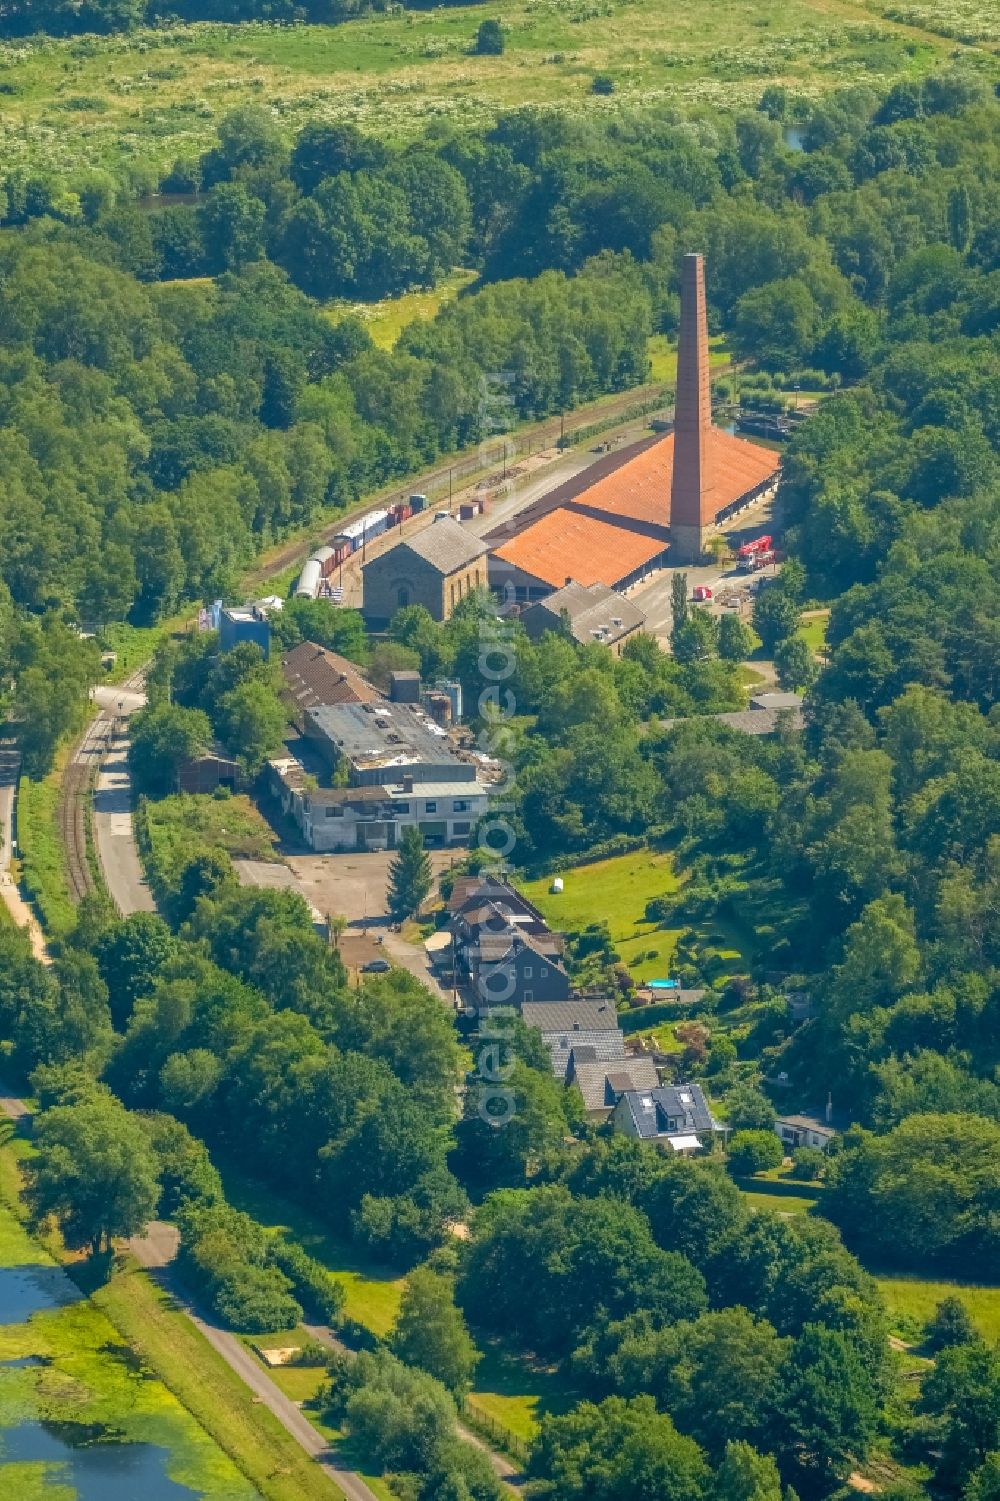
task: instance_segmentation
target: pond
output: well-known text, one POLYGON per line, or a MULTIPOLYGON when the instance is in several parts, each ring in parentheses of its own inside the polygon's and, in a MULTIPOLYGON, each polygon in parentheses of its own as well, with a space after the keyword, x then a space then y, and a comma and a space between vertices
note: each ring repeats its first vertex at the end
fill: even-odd
POLYGON ((69 1306, 81 1298, 80 1292, 65 1273, 58 1267, 42 1264, 24 1264, 0 1268, 0 1325, 23 1323, 35 1313, 69 1306))
POLYGON ((59 1465, 64 1473, 51 1475, 52 1481, 64 1481, 75 1489, 79 1501, 166 1501, 191 1501, 198 1493, 170 1478, 167 1471, 168 1451, 150 1444, 117 1441, 114 1435, 102 1427, 84 1424, 31 1421, 0 1433, 0 1463, 42 1463, 59 1465))

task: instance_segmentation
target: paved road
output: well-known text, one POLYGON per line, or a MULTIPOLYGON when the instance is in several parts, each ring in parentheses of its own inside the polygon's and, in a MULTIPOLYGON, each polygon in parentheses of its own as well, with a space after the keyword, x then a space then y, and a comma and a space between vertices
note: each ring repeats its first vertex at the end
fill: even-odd
POLYGON ((295 1440, 328 1474, 349 1501, 377 1501, 375 1494, 363 1480, 340 1461, 335 1452, 294 1402, 284 1394, 238 1338, 196 1311, 176 1275, 173 1264, 179 1238, 174 1226, 154 1221, 145 1237, 132 1239, 130 1248, 137 1261, 168 1289, 191 1321, 243 1382, 248 1386, 295 1440))
POLYGON ((128 737, 120 733, 111 743, 111 749, 99 772, 93 800, 93 828, 95 844, 109 894, 123 916, 138 911, 155 911, 155 904, 143 871, 134 839, 131 786, 128 764, 128 737))

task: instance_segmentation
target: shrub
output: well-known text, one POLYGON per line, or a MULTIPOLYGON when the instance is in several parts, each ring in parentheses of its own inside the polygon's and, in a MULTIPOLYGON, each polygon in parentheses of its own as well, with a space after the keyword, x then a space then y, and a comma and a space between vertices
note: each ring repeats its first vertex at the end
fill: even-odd
POLYGON ((591 85, 591 93, 598 95, 610 95, 614 92, 615 86, 614 80, 610 75, 604 74, 597 74, 593 79, 591 85))
POLYGON ((735 1176, 747 1176, 779 1166, 784 1154, 781 1141, 774 1132, 763 1130, 743 1130, 735 1133, 730 1142, 728 1167, 735 1176))
POLYGON ((817 1148, 809 1147, 798 1147, 792 1153, 793 1167, 790 1176, 801 1181, 814 1181, 821 1177, 825 1166, 825 1160, 824 1153, 817 1148))
POLYGON ((936 1352, 949 1347, 974 1342, 977 1337, 977 1332, 965 1305, 957 1296, 949 1295, 938 1304, 933 1315, 925 1326, 926 1339, 932 1350, 936 1352))
POLYGON ((505 42, 503 27, 500 21, 494 18, 488 18, 481 22, 477 32, 475 47, 475 52, 480 55, 500 55, 504 52, 505 42))
POLYGON ((295 1296, 301 1303, 306 1315, 315 1322, 336 1326, 340 1322, 344 1300, 343 1286, 333 1278, 321 1264, 309 1255, 299 1246, 280 1236, 271 1245, 271 1257, 274 1263, 289 1280, 295 1296))

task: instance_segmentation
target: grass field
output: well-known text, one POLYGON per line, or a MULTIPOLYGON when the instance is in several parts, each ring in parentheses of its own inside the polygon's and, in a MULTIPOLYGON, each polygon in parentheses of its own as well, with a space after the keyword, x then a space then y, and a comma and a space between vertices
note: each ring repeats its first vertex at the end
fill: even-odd
MULTIPOLYGON (((649 378, 651 382, 673 382, 676 377, 677 351, 676 343, 663 334, 655 334, 648 340, 647 349, 650 361, 651 374, 649 378)), ((727 364, 730 357, 722 336, 715 336, 710 341, 710 366, 720 366, 727 364)))
POLYGON ((829 610, 821 611, 809 612, 809 618, 802 620, 797 629, 796 634, 805 640, 811 651, 816 655, 821 655, 826 649, 826 632, 830 614, 829 610))
POLYGON ((475 1377, 475 1387, 468 1400, 475 1417, 482 1416, 512 1433, 523 1442, 531 1442, 537 1433, 543 1415, 565 1413, 580 1400, 580 1396, 557 1371, 530 1365, 494 1346, 487 1346, 475 1377))
POLYGON ((244 795, 218 798, 208 794, 178 794, 144 804, 144 845, 147 838, 151 878, 157 891, 173 889, 183 869, 196 855, 219 850, 230 855, 261 860, 274 859, 274 834, 249 798, 244 795))
POLYGON ((644 919, 646 904, 652 898, 680 894, 682 884, 670 855, 644 850, 561 871, 565 885, 562 894, 549 893, 551 875, 518 884, 555 930, 574 933, 595 922, 607 921, 614 945, 637 983, 669 976, 679 938, 689 933, 701 955, 703 967, 712 978, 740 970, 744 966, 748 941, 734 923, 715 915, 705 926, 664 928, 644 919))
POLYGON ((631 970, 637 979, 669 976, 672 958, 681 929, 665 930, 643 918, 647 901, 658 896, 674 896, 681 886, 671 856, 642 850, 562 872, 565 888, 560 894, 550 894, 551 876, 519 884, 526 896, 541 910, 547 922, 557 931, 574 932, 601 921, 607 921, 614 945, 627 965, 640 958, 643 962, 631 970), (642 957, 655 949, 655 959, 642 957))
POLYGON ((411 323, 432 320, 445 304, 455 299, 462 290, 471 286, 477 280, 477 272, 465 270, 455 270, 441 280, 433 289, 413 292, 373 303, 338 301, 327 304, 325 311, 334 322, 352 314, 364 321, 374 343, 380 348, 388 350, 393 348, 403 330, 411 323))
POLYGON ((889 0, 730 0, 710 7, 689 0, 515 0, 504 8, 506 47, 502 57, 475 57, 470 49, 484 11, 473 5, 374 15, 334 27, 256 24, 175 26, 105 38, 31 39, 0 47, 0 82, 5 92, 0 128, 5 162, 72 174, 84 166, 163 169, 179 157, 194 157, 210 140, 216 119, 233 107, 253 101, 270 109, 291 133, 313 114, 351 121, 395 141, 443 123, 469 127, 489 122, 501 110, 531 104, 613 116, 640 106, 677 105, 703 113, 753 104, 770 81, 813 95, 855 79, 879 85, 898 77, 922 74, 955 49, 950 36, 966 37, 974 59, 991 68, 984 42, 997 33, 995 0, 908 0, 904 23, 889 0), (611 96, 594 96, 590 87, 596 73, 609 73, 616 84, 611 96))
POLYGON ((893 1330, 906 1338, 920 1341, 924 1324, 933 1314, 938 1303, 948 1296, 955 1295, 961 1299, 983 1338, 992 1343, 1000 1342, 1000 1286, 990 1287, 944 1281, 925 1280, 907 1276, 878 1276, 877 1281, 888 1308, 893 1330))

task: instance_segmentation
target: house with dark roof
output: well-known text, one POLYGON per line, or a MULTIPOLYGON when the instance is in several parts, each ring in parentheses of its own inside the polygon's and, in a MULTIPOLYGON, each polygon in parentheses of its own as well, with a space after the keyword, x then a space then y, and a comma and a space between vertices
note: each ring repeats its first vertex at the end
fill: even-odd
POLYGON ((700 1085, 692 1083, 684 1083, 680 1085, 625 1091, 617 1101, 613 1114, 614 1130, 644 1141, 651 1141, 675 1153, 692 1154, 709 1144, 714 1135, 724 1134, 725 1128, 714 1121, 700 1085))
POLYGON ((540 1002, 551 1004, 567 1000, 571 990, 569 977, 561 962, 559 941, 554 934, 531 938, 509 928, 498 932, 481 929, 475 943, 464 948, 457 956, 460 968, 464 967, 479 1007, 506 1006, 521 1010, 525 1004, 540 1002))
POLYGON ((619 657, 626 640, 643 630, 646 622, 646 615, 634 602, 602 583, 596 583, 586 586, 570 580, 560 589, 529 606, 519 617, 529 638, 538 639, 547 631, 558 632, 565 630, 580 644, 598 644, 606 647, 615 655, 619 657))
POLYGON ((648 1057, 627 1058, 624 1037, 618 1022, 614 1000, 589 998, 547 1003, 526 1003, 520 1012, 526 1025, 539 1030, 551 1056, 554 1075, 567 1085, 576 1084, 580 1091, 588 1114, 596 1118, 605 1118, 621 1094, 628 1090, 655 1088, 660 1081, 653 1060, 648 1057))
POLYGON ((488 588, 487 545, 450 516, 441 516, 431 524, 370 560, 363 568, 363 613, 370 624, 388 622, 398 609, 411 605, 423 605, 437 622, 447 619, 461 600, 474 591, 488 588))
POLYGON ((592 1118, 606 1119, 624 1093, 654 1089, 660 1082, 654 1061, 646 1056, 604 1061, 590 1058, 590 1049, 583 1047, 572 1050, 566 1082, 577 1086, 580 1090, 587 1112, 592 1118))

